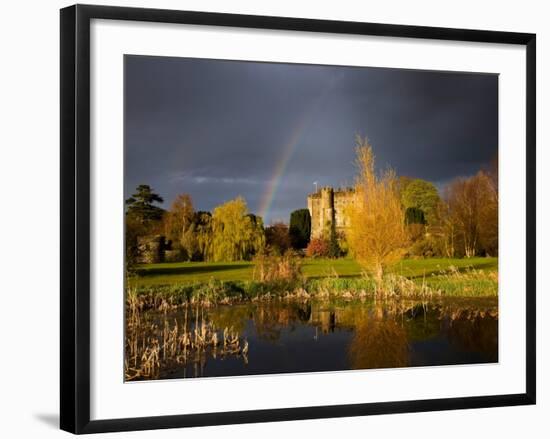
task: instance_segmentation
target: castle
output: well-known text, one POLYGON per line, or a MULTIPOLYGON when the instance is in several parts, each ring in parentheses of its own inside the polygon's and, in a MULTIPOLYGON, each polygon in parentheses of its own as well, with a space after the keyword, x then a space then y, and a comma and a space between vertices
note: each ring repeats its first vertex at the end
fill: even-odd
POLYGON ((307 196, 308 207, 311 217, 311 237, 317 237, 321 235, 324 230, 332 226, 333 221, 337 232, 343 232, 349 225, 349 220, 345 213, 345 208, 354 201, 354 188, 333 189, 332 187, 324 187, 307 196))

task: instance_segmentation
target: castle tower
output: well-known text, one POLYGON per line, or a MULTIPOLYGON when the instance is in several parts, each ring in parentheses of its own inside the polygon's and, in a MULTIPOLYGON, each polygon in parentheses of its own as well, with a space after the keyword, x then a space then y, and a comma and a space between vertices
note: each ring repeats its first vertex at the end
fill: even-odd
POLYGON ((346 209, 349 204, 353 203, 354 192, 352 188, 346 188, 335 190, 331 187, 324 187, 314 193, 309 195, 307 199, 308 207, 311 217, 311 237, 317 237, 322 235, 323 231, 330 227, 334 224, 337 232, 344 233, 346 228, 350 225, 346 213, 346 209))
POLYGON ((321 231, 325 228, 329 229, 331 227, 334 220, 334 190, 330 187, 325 187, 321 189, 321 224, 320 222, 321 231))
POLYGON ((311 219, 311 236, 313 237, 320 236, 325 228, 330 226, 334 220, 335 216, 334 201, 334 190, 330 187, 323 187, 315 193, 308 196, 308 210, 310 211, 311 219))

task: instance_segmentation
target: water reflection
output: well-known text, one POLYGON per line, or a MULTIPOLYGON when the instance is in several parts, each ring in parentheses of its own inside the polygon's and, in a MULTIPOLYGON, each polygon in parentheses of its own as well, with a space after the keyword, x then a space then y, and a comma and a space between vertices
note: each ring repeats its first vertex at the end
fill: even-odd
POLYGON ((354 336, 349 346, 349 352, 350 364, 352 369, 362 369, 396 367, 403 367, 408 365, 409 351, 409 346, 407 334, 405 328, 394 320, 388 319, 378 319, 372 318, 357 325, 354 336))
POLYGON ((164 312, 146 312, 136 320, 128 317, 126 351, 126 380, 305 372, 494 362, 498 360, 498 308, 496 299, 454 299, 431 303, 408 301, 366 301, 346 302, 273 300, 236 305, 202 308, 187 308, 164 312))

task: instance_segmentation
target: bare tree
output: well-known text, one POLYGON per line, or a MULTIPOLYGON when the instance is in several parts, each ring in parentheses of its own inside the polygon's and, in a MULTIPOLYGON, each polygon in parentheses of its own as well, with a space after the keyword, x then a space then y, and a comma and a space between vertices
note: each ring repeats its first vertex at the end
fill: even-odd
POLYGON ((179 194, 175 199, 172 204, 169 211, 164 215, 164 232, 167 238, 172 241, 173 245, 178 248, 183 249, 187 254, 189 258, 192 252, 189 246, 189 231, 193 221, 194 211, 192 200, 190 195, 186 194, 179 194))
POLYGON ((467 257, 472 257, 483 252, 487 254, 498 254, 498 192, 495 180, 485 172, 481 171, 473 177, 455 179, 447 188, 445 194, 447 209, 447 216, 445 220, 448 234, 452 230, 452 239, 456 240, 462 254, 467 257))

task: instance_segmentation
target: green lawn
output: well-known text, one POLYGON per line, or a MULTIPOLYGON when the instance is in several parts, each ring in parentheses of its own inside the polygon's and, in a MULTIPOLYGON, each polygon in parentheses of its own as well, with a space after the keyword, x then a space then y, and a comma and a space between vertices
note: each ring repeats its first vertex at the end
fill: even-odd
MULTIPOLYGON (((224 281, 244 281, 252 279, 253 267, 252 262, 238 262, 211 263, 205 262, 190 262, 151 264, 139 266, 138 271, 139 276, 132 280, 132 284, 143 285, 176 284, 186 284, 202 282, 206 282, 213 278, 224 281)), ((494 271, 498 270, 498 258, 477 258, 461 259, 431 258, 429 259, 406 259, 395 266, 392 271, 414 280, 421 281, 427 279, 430 283, 444 280, 445 274, 450 272, 450 266, 456 267, 460 271, 472 268, 477 270, 494 271)), ((353 259, 314 259, 306 258, 303 262, 303 273, 308 278, 317 278, 332 276, 336 273, 340 277, 359 277, 361 273, 361 268, 353 259)))
POLYGON ((393 271, 398 273, 411 279, 415 279, 441 275, 441 271, 448 272, 451 266, 461 271, 472 269, 486 271, 498 271, 498 258, 479 257, 473 258, 439 258, 417 259, 406 259, 396 265, 393 271))

